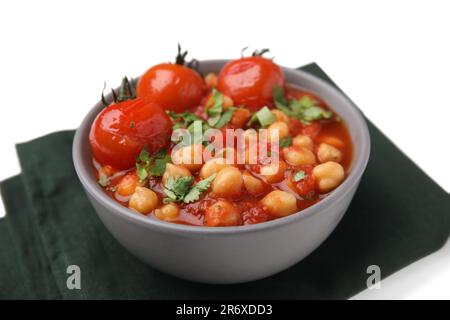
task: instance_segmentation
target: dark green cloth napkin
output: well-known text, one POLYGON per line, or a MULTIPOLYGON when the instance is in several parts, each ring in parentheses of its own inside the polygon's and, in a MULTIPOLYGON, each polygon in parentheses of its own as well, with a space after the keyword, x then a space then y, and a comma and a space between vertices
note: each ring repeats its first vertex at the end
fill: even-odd
MULTIPOLYGON (((440 248, 448 239, 450 232, 450 196, 428 177, 375 127, 369 122, 372 144, 372 152, 369 164, 356 195, 347 213, 335 231, 316 251, 292 268, 269 278, 241 285, 203 285, 177 279, 154 270, 135 259, 117 243, 103 226, 90 205, 76 176, 71 160, 72 131, 59 132, 16 146, 23 174, 1 182, 1 191, 7 214, 6 218, 0 220, 0 298, 48 299, 52 298, 77 299, 160 298, 225 298, 322 299, 347 298, 366 288, 367 267, 374 264, 380 266, 382 278, 440 248), (66 283, 68 276, 66 272, 68 265, 78 265, 81 269, 81 290, 68 290, 66 283)), ((322 70, 314 63, 301 68, 331 82, 322 70)))

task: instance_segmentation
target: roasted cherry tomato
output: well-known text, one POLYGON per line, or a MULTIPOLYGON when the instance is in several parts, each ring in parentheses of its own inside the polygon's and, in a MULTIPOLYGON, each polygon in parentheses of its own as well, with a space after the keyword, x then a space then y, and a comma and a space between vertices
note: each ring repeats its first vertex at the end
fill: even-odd
POLYGON ((165 63, 154 66, 145 72, 139 81, 137 87, 137 97, 146 97, 160 105, 165 109, 179 113, 184 111, 189 108, 194 107, 199 105, 206 90, 206 86, 201 76, 195 71, 187 66, 169 63, 165 63))
POLYGON ((152 153, 169 145, 172 127, 172 122, 164 110, 158 105, 143 98, 138 98, 113 104, 105 108, 97 117, 92 125, 89 138, 94 158, 102 165, 109 165, 120 170, 130 168, 134 166, 136 158, 144 147, 147 147, 149 152, 152 153))
POLYGON ((257 110, 266 105, 272 105, 273 91, 274 86, 284 86, 285 79, 281 68, 272 61, 261 56, 253 56, 234 60, 226 64, 219 73, 218 84, 218 90, 232 98, 236 106, 245 105, 248 109, 257 110))

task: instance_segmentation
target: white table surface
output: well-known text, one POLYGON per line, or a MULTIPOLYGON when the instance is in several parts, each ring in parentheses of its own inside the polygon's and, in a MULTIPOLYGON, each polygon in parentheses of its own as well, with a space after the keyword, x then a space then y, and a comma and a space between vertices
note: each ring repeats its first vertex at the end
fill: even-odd
MULTIPOLYGON (((278 63, 292 68, 315 60, 356 103, 372 121, 430 176, 448 192, 450 188, 449 151, 450 126, 449 79, 450 71, 449 6, 447 1, 285 1, 158 1, 83 1, 69 2, 41 0, 0 2, 0 84, 1 92, 0 143, 1 155, 0 180, 21 172, 13 145, 56 130, 75 128, 92 105, 98 100, 104 80, 111 86, 116 86, 124 75, 137 76, 153 64, 173 59, 178 41, 197 59, 238 57, 242 47, 259 48, 268 47, 278 63)), ((353 298, 359 299, 450 299, 450 243, 444 248, 383 280, 379 290, 366 290, 353 298)), ((0 204, 0 217, 5 212, 0 204)))

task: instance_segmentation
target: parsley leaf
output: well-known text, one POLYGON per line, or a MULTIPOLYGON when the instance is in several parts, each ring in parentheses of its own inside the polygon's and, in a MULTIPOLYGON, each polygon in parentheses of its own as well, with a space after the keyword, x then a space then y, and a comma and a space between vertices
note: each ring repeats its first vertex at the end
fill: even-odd
POLYGON ((163 149, 159 150, 154 156, 151 156, 146 147, 140 153, 136 162, 137 175, 142 183, 147 177, 152 176, 162 176, 165 170, 166 164, 171 161, 170 155, 163 149))
POLYGON ((274 86, 273 91, 273 95, 274 103, 276 104, 280 104, 284 106, 288 105, 287 104, 287 102, 284 96, 284 91, 282 86, 274 86))
POLYGON ((177 178, 169 177, 164 187, 164 191, 167 197, 163 201, 164 203, 175 202, 179 202, 190 203, 195 201, 199 199, 202 193, 208 190, 210 186, 216 175, 215 173, 207 178, 200 181, 192 186, 191 186, 194 179, 192 176, 179 177, 177 178))
POLYGON ((292 137, 288 136, 279 140, 279 147, 282 148, 289 147, 292 143, 292 137))
POLYGON ((215 179, 216 175, 215 173, 207 178, 200 181, 191 188, 189 192, 185 196, 183 201, 186 203, 190 203, 195 201, 199 199, 201 194, 209 189, 210 186, 212 182, 215 179))
POLYGON ((192 183, 194 179, 192 176, 186 176, 174 178, 175 177, 170 176, 164 186, 164 191, 167 196, 163 201, 165 203, 178 201, 182 201, 188 192, 192 183))
POLYGON ((215 126, 218 122, 220 119, 221 115, 223 111, 223 94, 218 91, 214 88, 212 90, 212 94, 211 98, 213 106, 207 109, 208 120, 208 124, 211 126, 215 126))
POLYGON ((147 148, 146 147, 142 149, 138 157, 138 160, 143 163, 149 163, 151 159, 150 157, 150 153, 149 153, 147 148))
POLYGON ((187 112, 178 113, 178 114, 172 111, 167 111, 168 115, 174 120, 179 120, 177 121, 176 121, 173 127, 174 130, 177 129, 184 127, 185 128, 189 127, 192 123, 199 120, 202 121, 202 119, 198 117, 198 116, 191 112, 185 111, 187 112))
POLYGON ((223 105, 224 98, 222 93, 213 88, 212 91, 212 95, 210 99, 212 100, 212 107, 208 108, 206 112, 207 112, 208 118, 207 122, 209 126, 220 129, 230 121, 234 112, 235 108, 231 107, 227 108, 227 110, 224 110, 223 105))
POLYGON ((219 129, 226 125, 232 118, 235 108, 229 107, 220 117, 216 124, 213 126, 218 129, 219 129))
POLYGON ((153 166, 150 167, 149 173, 151 176, 155 176, 159 177, 163 175, 165 171, 166 165, 167 163, 171 161, 171 159, 169 155, 166 155, 162 158, 158 158, 154 160, 153 166))
POLYGON ((302 180, 306 177, 306 173, 303 171, 299 171, 294 175, 293 180, 296 182, 298 182, 302 180))
POLYGON ((303 122, 308 123, 312 121, 324 119, 329 119, 333 117, 333 113, 317 105, 318 103, 317 101, 306 95, 299 99, 292 99, 288 103, 282 94, 283 93, 280 87, 274 87, 273 90, 274 103, 277 108, 288 116, 293 117, 299 119, 303 122))
POLYGON ((275 117, 267 106, 265 106, 258 111, 253 114, 248 123, 248 125, 250 125, 255 122, 258 121, 261 126, 262 127, 266 127, 273 123, 276 119, 276 117, 275 117))
POLYGON ((137 174, 140 180, 140 182, 143 182, 148 176, 149 175, 147 171, 146 166, 140 163, 136 163, 137 174))
POLYGON ((325 119, 330 119, 333 115, 331 111, 326 110, 317 106, 313 106, 308 108, 303 111, 303 119, 308 122, 316 120, 325 119))

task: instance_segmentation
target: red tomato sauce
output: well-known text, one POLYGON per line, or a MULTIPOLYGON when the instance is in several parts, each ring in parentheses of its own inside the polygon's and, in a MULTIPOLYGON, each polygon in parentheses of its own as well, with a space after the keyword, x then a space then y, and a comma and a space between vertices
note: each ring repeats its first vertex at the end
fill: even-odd
MULTIPOLYGON (((108 195, 123 206, 139 211, 131 206, 131 200, 137 187, 142 187, 156 194, 159 200, 157 206, 146 212, 135 213, 144 214, 153 219, 160 219, 180 224, 202 226, 206 224, 205 214, 215 215, 211 221, 219 221, 218 225, 211 226, 245 225, 265 222, 298 212, 315 204, 325 197, 344 180, 351 168, 353 153, 352 141, 345 122, 328 105, 315 95, 292 86, 285 86, 285 99, 300 99, 306 96, 315 101, 316 105, 325 110, 333 112, 332 118, 316 120, 306 123, 294 117, 288 117, 287 122, 292 144, 284 149, 280 150, 280 156, 285 168, 276 179, 265 175, 263 164, 235 164, 236 169, 256 185, 257 192, 252 188, 252 184, 244 179, 240 192, 229 196, 217 195, 214 191, 214 180, 208 190, 200 195, 198 200, 191 203, 180 201, 173 202, 171 210, 178 210, 175 217, 165 218, 163 201, 167 196, 161 176, 149 176, 143 181, 137 180, 137 170, 133 167, 126 170, 119 171, 104 163, 100 164, 94 160, 94 171, 97 179, 102 180, 102 175, 108 177, 107 184, 104 188, 108 195), (270 206, 274 203, 267 198, 274 190, 281 190, 288 200, 295 196, 294 210, 289 207, 279 213, 270 206), (336 186, 329 186, 322 177, 326 172, 343 168, 344 176, 336 186), (289 156, 295 160, 298 152, 301 158, 306 154, 315 159, 313 164, 297 164, 287 160, 289 156), (210 208, 221 201, 232 206, 231 213, 221 207, 213 212, 210 208), (299 136, 306 136, 306 140, 312 142, 308 147, 296 143, 299 136), (316 167, 333 161, 331 168, 324 166, 322 171, 316 167), (126 183, 124 178, 127 174, 133 176, 126 183), (330 157, 335 160, 322 160, 330 157), (231 214, 240 216, 230 218, 231 214)), ((224 128, 246 128, 254 109, 254 104, 251 109, 240 109, 224 128)), ((204 120, 208 119, 206 107, 211 96, 211 87, 204 94, 199 105, 185 109, 204 120)), ((194 179, 193 185, 202 180, 199 168, 190 171, 194 179)), ((170 143, 169 152, 174 147, 174 143, 170 143)), ((272 103, 269 108, 274 111, 276 109, 272 103)), ((217 171, 216 180, 221 171, 217 171)))

